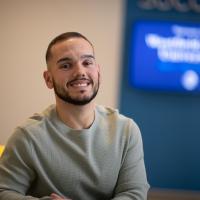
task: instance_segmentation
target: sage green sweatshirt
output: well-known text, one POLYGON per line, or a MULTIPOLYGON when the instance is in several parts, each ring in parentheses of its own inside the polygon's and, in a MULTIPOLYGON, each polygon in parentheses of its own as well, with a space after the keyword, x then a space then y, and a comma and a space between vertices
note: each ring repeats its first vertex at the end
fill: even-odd
POLYGON ((50 200, 50 194, 53 193, 75 200, 146 200, 149 187, 147 180, 146 175, 143 157, 143 149, 141 135, 138 127, 134 121, 120 114, 115 110, 101 106, 96 106, 95 113, 95 119, 92 125, 89 129, 77 130, 71 129, 58 118, 54 104, 45 110, 42 114, 36 114, 28 119, 25 123, 18 127, 7 143, 5 150, 0 160, 0 200, 50 200))

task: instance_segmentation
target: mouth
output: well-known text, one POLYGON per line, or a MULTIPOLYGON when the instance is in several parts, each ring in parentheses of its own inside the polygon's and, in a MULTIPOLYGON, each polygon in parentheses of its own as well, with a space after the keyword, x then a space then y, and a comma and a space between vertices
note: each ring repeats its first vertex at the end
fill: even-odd
POLYGON ((93 83, 92 82, 92 81, 88 79, 83 78, 81 79, 76 79, 71 81, 67 83, 67 86, 78 88, 83 88, 88 86, 93 83))

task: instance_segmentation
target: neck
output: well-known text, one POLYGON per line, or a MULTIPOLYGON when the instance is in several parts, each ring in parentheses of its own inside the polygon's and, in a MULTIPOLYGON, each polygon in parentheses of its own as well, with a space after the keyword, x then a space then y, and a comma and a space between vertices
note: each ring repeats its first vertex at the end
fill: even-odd
POLYGON ((91 102, 87 104, 82 106, 70 104, 69 103, 61 102, 56 101, 56 110, 59 117, 65 124, 71 128, 79 130, 81 129, 85 129, 89 128, 92 124, 94 120, 95 116, 95 106, 94 102, 91 102))

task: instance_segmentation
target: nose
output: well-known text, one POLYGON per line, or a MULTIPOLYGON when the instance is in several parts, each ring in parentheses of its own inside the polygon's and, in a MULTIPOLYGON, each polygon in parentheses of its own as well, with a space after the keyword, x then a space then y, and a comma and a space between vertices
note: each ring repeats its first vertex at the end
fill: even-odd
POLYGON ((77 63, 75 67, 74 66, 74 70, 73 77, 85 77, 86 75, 86 70, 84 66, 80 63, 77 63))

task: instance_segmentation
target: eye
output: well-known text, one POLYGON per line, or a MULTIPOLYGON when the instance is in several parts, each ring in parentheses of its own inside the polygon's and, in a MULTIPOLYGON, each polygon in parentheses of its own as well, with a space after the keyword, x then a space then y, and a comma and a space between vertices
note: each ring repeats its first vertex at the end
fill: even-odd
POLYGON ((83 63, 84 66, 93 66, 94 64, 93 60, 87 59, 89 60, 84 60, 83 63))
POLYGON ((70 63, 62 63, 61 65, 60 63, 60 68, 63 69, 68 69, 72 66, 71 65, 70 63))

